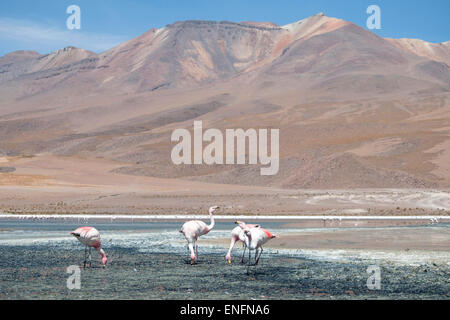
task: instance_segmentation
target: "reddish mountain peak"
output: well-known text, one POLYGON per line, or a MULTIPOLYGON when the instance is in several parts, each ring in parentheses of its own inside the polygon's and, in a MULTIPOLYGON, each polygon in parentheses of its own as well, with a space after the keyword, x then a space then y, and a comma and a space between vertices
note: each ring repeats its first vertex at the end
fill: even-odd
POLYGON ((323 13, 318 13, 318 14, 280 27, 287 30, 291 33, 293 40, 304 39, 312 37, 321 34, 333 31, 347 25, 352 25, 352 23, 339 19, 335 18, 331 18, 327 16, 323 13))

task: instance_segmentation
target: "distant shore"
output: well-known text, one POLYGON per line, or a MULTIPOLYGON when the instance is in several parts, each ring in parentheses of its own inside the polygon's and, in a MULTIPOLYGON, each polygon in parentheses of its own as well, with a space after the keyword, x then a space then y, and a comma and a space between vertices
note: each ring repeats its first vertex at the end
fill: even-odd
MULTIPOLYGON (((391 216, 347 216, 317 215, 313 216, 303 215, 214 215, 215 221, 235 221, 239 220, 270 221, 280 221, 290 223, 298 227, 303 223, 309 227, 315 224, 322 226, 324 224, 344 226, 350 225, 354 226, 355 222, 372 225, 376 224, 381 225, 416 224, 427 223, 450 222, 450 215, 402 216, 403 215, 391 216)), ((0 219, 14 219, 21 220, 25 219, 42 220, 75 220, 80 219, 84 220, 109 221, 177 221, 192 220, 196 219, 201 220, 208 220, 211 218, 207 215, 174 214, 160 215, 150 215, 144 214, 140 215, 122 214, 15 214, 0 212, 0 219)))
POLYGON ((233 184, 200 182, 189 179, 160 178, 117 173, 115 169, 125 164, 98 159, 88 159, 40 155, 35 157, 3 158, 1 167, 14 167, 17 171, 0 174, 0 212, 12 214, 50 214, 95 215, 99 214, 116 215, 206 215, 210 206, 217 205, 221 208, 217 214, 227 216, 384 216, 450 216, 450 189, 384 188, 348 189, 287 189, 274 186, 238 185, 233 184))

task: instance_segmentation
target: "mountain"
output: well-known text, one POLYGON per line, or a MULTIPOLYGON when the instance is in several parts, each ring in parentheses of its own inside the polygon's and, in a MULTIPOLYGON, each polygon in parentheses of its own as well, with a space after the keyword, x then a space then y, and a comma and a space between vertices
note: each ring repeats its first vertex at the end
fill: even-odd
POLYGON ((416 55, 428 58, 437 61, 445 63, 450 67, 450 41, 442 43, 431 43, 418 39, 408 39, 404 38, 402 39, 385 39, 393 44, 403 50, 408 51, 416 55))
POLYGON ((183 179, 222 183, 270 186, 285 188, 430 187, 450 187, 449 147, 450 43, 432 44, 421 40, 401 39, 384 39, 350 22, 328 17, 321 13, 282 27, 269 22, 186 21, 173 23, 160 29, 153 29, 110 50, 98 54, 72 46, 44 56, 32 51, 13 52, 0 59, 0 150, 11 156, 50 154, 71 157, 105 158, 121 164, 114 172, 132 175, 183 179), (206 166, 173 165, 170 158, 172 143, 169 137, 175 128, 192 129, 194 120, 203 120, 204 128, 280 128, 280 172, 274 176, 260 176, 258 166, 206 166))

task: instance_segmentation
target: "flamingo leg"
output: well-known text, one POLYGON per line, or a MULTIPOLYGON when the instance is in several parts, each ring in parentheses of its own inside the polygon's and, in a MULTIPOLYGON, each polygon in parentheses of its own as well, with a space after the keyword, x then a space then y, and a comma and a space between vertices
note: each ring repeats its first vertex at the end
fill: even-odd
MULTIPOLYGON (((250 267, 251 266, 255 266, 256 264, 256 260, 258 253, 258 248, 256 248, 255 251, 255 262, 253 263, 251 263, 251 259, 249 262, 250 267)), ((250 257, 248 258, 250 259, 250 257)))
POLYGON ((249 257, 247 265, 247 275, 249 275, 249 272, 251 264, 251 250, 250 248, 248 249, 249 253, 249 257))
POLYGON ((198 246, 196 241, 195 243, 195 255, 197 261, 198 259, 198 246))
POLYGON ((92 268, 92 264, 91 253, 91 249, 93 248, 89 247, 89 262, 90 268, 92 268))
POLYGON ((87 245, 85 246, 84 259, 84 263, 83 268, 86 268, 87 258, 87 245))
POLYGON ((244 264, 244 260, 246 248, 245 242, 243 245, 243 250, 244 248, 243 253, 241 259, 241 264, 244 264))
POLYGON ((263 252, 263 248, 261 246, 260 249, 259 254, 255 262, 255 265, 257 265, 261 256, 262 252, 263 252))

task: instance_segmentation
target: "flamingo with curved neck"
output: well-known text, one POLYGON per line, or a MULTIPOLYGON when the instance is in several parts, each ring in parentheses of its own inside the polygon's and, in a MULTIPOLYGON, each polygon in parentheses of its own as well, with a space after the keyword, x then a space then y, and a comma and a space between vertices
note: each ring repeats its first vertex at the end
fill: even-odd
POLYGON ((245 241, 246 236, 244 232, 245 227, 252 228, 256 228, 260 227, 259 225, 247 224, 245 222, 237 221, 243 226, 238 226, 233 229, 231 233, 231 238, 230 245, 229 249, 225 258, 229 265, 230 263, 231 265, 231 253, 236 243, 241 242, 243 243, 243 249, 244 247, 243 253, 241 259, 241 263, 244 263, 244 259, 245 253, 247 247, 245 241))
POLYGON ((249 226, 239 221, 235 221, 243 231, 245 235, 244 241, 246 245, 249 250, 249 266, 250 264, 251 254, 251 250, 255 250, 255 261, 254 265, 257 265, 263 251, 263 245, 268 241, 274 238, 280 238, 276 235, 275 235, 267 230, 260 227, 253 228, 249 228, 249 226))
POLYGON ((84 269, 86 267, 87 259, 86 260, 87 253, 87 249, 89 246, 89 261, 90 267, 92 267, 91 252, 91 248, 95 248, 98 251, 102 258, 102 263, 105 268, 107 262, 107 258, 105 253, 101 246, 101 239, 100 234, 98 230, 92 227, 81 227, 69 233, 72 235, 83 244, 85 245, 84 269))
POLYGON ((213 214, 220 207, 214 206, 209 208, 210 224, 208 225, 202 221, 198 220, 189 221, 183 224, 179 231, 179 232, 183 234, 187 241, 189 250, 190 252, 191 264, 194 264, 198 259, 198 250, 197 241, 199 237, 208 233, 214 228, 215 222, 213 214))

